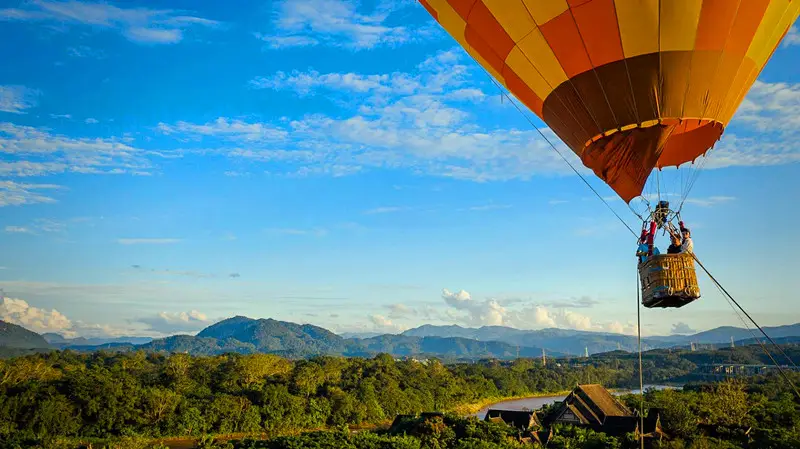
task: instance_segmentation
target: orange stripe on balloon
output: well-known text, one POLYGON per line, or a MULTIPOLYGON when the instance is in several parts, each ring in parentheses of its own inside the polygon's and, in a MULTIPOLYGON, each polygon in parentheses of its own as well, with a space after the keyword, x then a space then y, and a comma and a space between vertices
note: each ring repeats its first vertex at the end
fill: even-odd
POLYGON ((695 44, 695 50, 701 51, 710 50, 722 50, 729 37, 739 5, 739 1, 748 1, 746 0, 733 1, 729 0, 704 0, 701 11, 698 26, 695 44))
POLYGON ((465 22, 467 21, 471 10, 475 4, 479 0, 447 0, 447 2, 457 13, 465 22))
MULTIPOLYGON (((573 15, 592 64, 596 67, 615 61, 622 60, 624 56, 613 0, 594 0, 579 7, 573 7, 573 15)), ((574 51, 583 51, 583 48, 579 48, 574 51)))
POLYGON ((593 68, 584 48, 582 41, 570 9, 555 18, 540 26, 540 30, 553 51, 568 77, 572 77, 593 68))
POLYGON ((438 13, 431 6, 427 1, 428 0, 418 0, 421 4, 428 12, 434 19, 438 21, 438 13))
POLYGON ((470 36, 478 35, 489 47, 494 55, 489 55, 484 51, 473 45, 485 59, 489 60, 493 57, 499 57, 502 62, 499 66, 493 66, 497 71, 501 71, 505 60, 515 44, 513 39, 509 35, 484 3, 479 1, 473 7, 467 23, 467 40, 471 45, 470 36))
POLYGON ((505 79, 506 87, 530 109, 540 118, 543 118, 543 100, 536 95, 529 87, 513 70, 507 66, 502 73, 505 79))
POLYGON ((735 20, 733 24, 728 42, 724 51, 743 55, 746 54, 763 18, 765 12, 771 0, 742 0, 735 20))

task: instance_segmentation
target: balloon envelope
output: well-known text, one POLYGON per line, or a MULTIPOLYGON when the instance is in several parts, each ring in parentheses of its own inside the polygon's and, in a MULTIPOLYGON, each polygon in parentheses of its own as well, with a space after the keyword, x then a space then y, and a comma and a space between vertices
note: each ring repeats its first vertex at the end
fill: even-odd
POLYGON ((783 37, 800 14, 800 0, 418 0, 442 26, 478 62, 543 121, 603 180, 626 202, 640 195, 653 167, 678 166, 695 160, 713 146, 783 37))

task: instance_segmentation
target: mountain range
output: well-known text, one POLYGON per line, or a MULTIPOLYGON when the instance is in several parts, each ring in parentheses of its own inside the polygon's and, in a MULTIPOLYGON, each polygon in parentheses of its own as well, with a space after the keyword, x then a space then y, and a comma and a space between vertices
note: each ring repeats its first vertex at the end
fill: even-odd
MULTIPOLYGON (((40 335, 13 324, 0 321, 0 344, 6 354, 67 348, 78 351, 111 350, 118 351, 141 350, 159 352, 181 352, 199 355, 219 354, 229 352, 247 353, 264 352, 296 358, 322 354, 353 356, 370 356, 380 353, 388 353, 397 356, 430 356, 467 359, 493 357, 497 358, 538 357, 545 351, 551 357, 592 354, 621 350, 632 352, 638 349, 638 338, 628 335, 552 328, 532 331, 499 326, 486 326, 477 328, 425 325, 397 334, 371 335, 338 335, 324 328, 308 324, 299 324, 269 319, 252 319, 241 315, 212 324, 195 335, 178 335, 157 339, 142 337, 94 338, 66 338, 61 335, 51 333, 40 335)), ((693 343, 700 345, 741 344, 753 344, 753 335, 746 329, 726 326, 694 334, 648 337, 642 339, 644 349, 685 347, 693 343)), ((774 339, 793 341, 800 339, 800 323, 791 325, 763 328, 774 339)))

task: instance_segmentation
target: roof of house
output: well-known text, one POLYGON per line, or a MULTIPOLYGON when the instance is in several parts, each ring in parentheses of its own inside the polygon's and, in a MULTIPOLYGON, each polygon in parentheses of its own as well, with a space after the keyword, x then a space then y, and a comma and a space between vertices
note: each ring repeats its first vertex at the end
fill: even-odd
POLYGON ((623 404, 612 395, 602 386, 598 384, 587 384, 585 385, 578 385, 575 391, 579 391, 583 392, 590 402, 596 406, 603 415, 608 416, 631 416, 632 412, 623 404))
POLYGON ((485 420, 495 422, 501 421, 520 429, 528 429, 529 427, 538 423, 535 412, 531 411, 508 410, 488 409, 485 420))

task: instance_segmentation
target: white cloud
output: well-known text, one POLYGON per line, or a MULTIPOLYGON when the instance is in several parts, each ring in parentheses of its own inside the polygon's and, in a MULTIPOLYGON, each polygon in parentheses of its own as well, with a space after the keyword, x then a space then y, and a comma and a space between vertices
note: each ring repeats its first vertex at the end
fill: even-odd
POLYGON ((96 119, 94 118, 87 118, 86 120, 85 118, 85 123, 88 124, 96 124, 100 122, 96 119))
POLYGON ((4 321, 22 326, 29 330, 39 333, 52 332, 61 333, 68 336, 74 336, 73 323, 65 316, 55 309, 47 310, 31 306, 25 300, 3 297, 0 306, 0 318, 4 321))
POLYGON ((770 83, 756 80, 745 98, 742 102, 732 122, 738 125, 750 127, 763 132, 796 132, 800 123, 800 83, 795 84, 782 82, 770 83))
POLYGON ((287 136, 287 132, 268 124, 260 123, 248 123, 241 120, 221 117, 212 122, 201 124, 194 124, 182 121, 178 122, 174 125, 170 125, 163 123, 159 123, 157 129, 164 134, 177 134, 184 135, 196 138, 205 137, 220 137, 247 142, 250 141, 260 141, 269 140, 273 141, 285 138, 287 136))
POLYGON ((68 47, 67 50, 68 55, 78 58, 92 58, 99 59, 105 57, 105 53, 101 50, 96 49, 83 45, 79 45, 81 46, 68 47))
POLYGON ((20 183, 12 181, 0 181, 0 207, 9 206, 17 206, 26 204, 47 203, 53 203, 57 201, 53 198, 37 192, 43 190, 54 190, 63 188, 53 184, 42 184, 20 183))
POLYGON ((188 333, 193 333, 199 331, 213 323, 205 314, 195 310, 187 312, 161 312, 154 316, 140 318, 136 321, 146 324, 149 330, 163 334, 188 333))
POLYGON ((327 235, 328 230, 321 228, 308 229, 290 228, 269 228, 264 230, 269 233, 285 235, 310 235, 320 237, 327 235))
POLYGON ((288 88, 302 95, 307 95, 321 87, 334 90, 349 91, 360 93, 374 92, 385 93, 411 93, 418 90, 422 87, 417 80, 404 73, 365 75, 354 73, 332 73, 322 74, 313 70, 302 72, 295 70, 290 74, 280 71, 269 77, 257 77, 250 81, 250 86, 254 88, 279 90, 288 88))
POLYGON ((485 204, 487 205, 472 206, 465 209, 460 209, 458 210, 477 211, 484 211, 499 210, 508 209, 513 206, 506 204, 485 204))
POLYGON ((409 209, 404 207, 388 206, 379 207, 367 210, 362 213, 367 215, 382 214, 399 212, 409 209))
POLYGON ((792 26, 791 28, 785 37, 782 43, 783 46, 786 47, 794 45, 800 45, 800 32, 796 26, 792 26))
POLYGON ((33 234, 32 230, 28 228, 19 226, 6 226, 4 230, 5 230, 6 233, 22 233, 33 234))
POLYGON ((188 313, 169 313, 163 312, 154 317, 143 318, 135 321, 148 325, 146 329, 134 326, 120 327, 105 324, 87 323, 80 320, 72 320, 55 309, 48 310, 30 305, 26 300, 4 297, 0 303, 0 319, 41 334, 50 332, 60 334, 68 338, 83 337, 113 337, 137 335, 169 334, 191 330, 197 330, 211 323, 205 315, 194 310, 188 313))
POLYGON ((398 333, 408 329, 408 327, 400 324, 395 323, 391 320, 383 316, 379 315, 370 315, 369 319, 373 326, 373 332, 390 333, 398 333))
POLYGON ((235 142, 237 146, 206 151, 238 158, 279 165, 275 173, 296 176, 315 174, 342 176, 363 171, 367 168, 410 169, 415 173, 480 181, 524 179, 543 173, 569 173, 564 163, 534 131, 503 128, 485 129, 474 124, 472 114, 449 96, 450 92, 463 88, 469 81, 474 67, 461 61, 466 57, 461 49, 436 53, 418 65, 418 71, 412 74, 396 73, 388 75, 322 74, 311 72, 276 75, 254 80, 263 87, 309 93, 325 89, 326 97, 335 102, 343 102, 358 111, 333 117, 314 113, 297 119, 282 119, 274 124, 239 121, 235 131, 230 129, 231 120, 223 117, 212 123, 198 124, 183 122, 159 125, 159 129, 180 139, 216 136, 235 142), (355 105, 352 93, 364 93, 355 105))
POLYGON ((684 201, 687 203, 693 204, 706 207, 728 202, 736 200, 736 198, 731 196, 712 196, 705 198, 688 198, 684 201))
POLYGON ((169 238, 121 238, 116 240, 119 244, 126 245, 151 244, 170 244, 177 243, 181 241, 181 239, 169 238))
POLYGON ((89 174, 145 174, 153 167, 147 157, 148 152, 129 145, 129 137, 93 138, 77 138, 52 133, 47 129, 16 125, 11 123, 0 123, 0 154, 4 154, 0 165, 0 176, 40 176, 67 172, 89 174))
POLYGON ((18 85, 0 85, 0 112, 5 112, 19 114, 23 114, 25 110, 35 107, 38 103, 38 98, 41 93, 37 90, 18 85))
POLYGON ((360 13, 355 2, 347 0, 284 0, 277 3, 273 25, 276 31, 270 34, 256 33, 256 37, 264 41, 273 49, 288 47, 307 46, 314 46, 322 43, 356 49, 368 49, 380 46, 394 46, 408 42, 425 39, 438 35, 438 28, 432 26, 413 29, 402 26, 387 25, 388 19, 392 12, 404 6, 395 4, 392 8, 380 6, 370 13, 360 13))
MULTIPOLYGON (((598 302, 589 298, 583 298, 555 301, 545 301, 538 304, 530 304, 529 300, 524 301, 530 305, 521 308, 513 307, 513 303, 520 303, 520 300, 506 301, 501 301, 494 298, 489 298, 481 301, 473 299, 469 292, 462 290, 453 293, 447 289, 442 289, 442 300, 451 308, 445 312, 445 320, 455 321, 468 326, 475 327, 490 325, 498 325, 524 329, 558 328, 631 334, 635 333, 635 327, 630 324, 623 325, 618 322, 596 322, 589 316, 567 309, 569 307, 590 307, 598 302)), ((408 314, 402 313, 395 316, 399 318, 408 314)))
POLYGON ((402 318, 415 315, 417 314, 416 310, 404 304, 398 303, 396 304, 391 304, 386 307, 390 310, 389 318, 395 319, 402 318))
POLYGON ((677 335, 675 334, 682 335, 693 334, 698 332, 692 328, 687 324, 683 322, 679 322, 672 325, 672 328, 670 334, 677 335))
MULTIPOLYGON (((197 17, 182 15, 180 11, 148 9, 143 7, 131 8, 122 8, 101 2, 37 0, 26 4, 24 9, 0 9, 0 20, 35 21, 47 21, 85 25, 95 29, 105 29, 116 30, 132 42, 157 44, 164 43, 175 43, 181 41, 185 30, 193 26, 215 27, 220 24, 215 21, 197 17)), ((83 54, 78 50, 79 55, 72 54, 78 56, 83 54)))
POLYGON ((457 292, 451 292, 447 289, 443 289, 442 294, 445 303, 457 310, 467 312, 467 316, 468 324, 472 326, 491 325, 504 325, 506 322, 506 316, 507 310, 499 304, 496 300, 492 299, 486 300, 481 302, 472 300, 471 296, 467 291, 461 290, 457 292))

